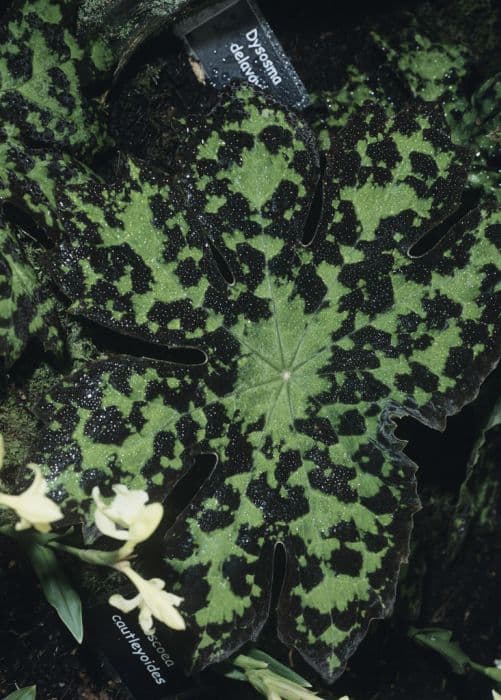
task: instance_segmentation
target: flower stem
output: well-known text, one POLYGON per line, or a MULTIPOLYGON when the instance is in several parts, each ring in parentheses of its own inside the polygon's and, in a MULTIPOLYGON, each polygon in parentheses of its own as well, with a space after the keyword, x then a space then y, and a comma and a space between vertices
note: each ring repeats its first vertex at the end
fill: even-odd
POLYGON ((56 540, 52 540, 46 544, 58 550, 63 551, 72 555, 87 563, 96 565, 113 567, 121 559, 120 550, 107 551, 101 550, 86 550, 64 544, 56 540))

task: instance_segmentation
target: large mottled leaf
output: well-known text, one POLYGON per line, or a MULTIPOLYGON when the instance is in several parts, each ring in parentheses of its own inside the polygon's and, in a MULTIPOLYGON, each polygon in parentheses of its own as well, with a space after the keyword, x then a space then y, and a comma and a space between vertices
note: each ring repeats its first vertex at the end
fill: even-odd
POLYGON ((497 358, 495 285, 499 264, 499 214, 488 208, 473 211, 427 253, 415 258, 412 247, 458 206, 466 174, 437 109, 405 110, 389 120, 384 109, 369 104, 356 114, 334 143, 323 183, 324 207, 318 230, 310 246, 300 244, 319 175, 313 138, 301 122, 265 97, 242 88, 203 121, 184 150, 185 170, 174 187, 129 163, 130 177, 114 185, 65 186, 54 216, 60 228, 58 279, 77 311, 117 330, 151 341, 193 346, 207 355, 206 364, 183 366, 117 357, 91 363, 55 388, 41 409, 48 426, 35 459, 44 463, 56 497, 69 515, 89 509, 91 487, 98 482, 106 492, 117 479, 162 494, 189 469, 193 454, 213 452, 219 459, 209 478, 165 538, 165 558, 175 590, 183 595, 192 642, 192 667, 221 660, 259 632, 268 615, 274 547, 281 542, 287 553, 287 568, 278 611, 279 636, 330 679, 338 675, 372 620, 391 611, 400 562, 406 557, 412 514, 417 506, 413 467, 393 434, 393 417, 409 414, 436 428, 474 394, 497 358))
POLYGON ((47 348, 60 352, 62 348, 60 329, 53 292, 48 284, 40 279, 36 271, 23 252, 12 226, 3 220, 0 215, 0 355, 8 366, 18 359, 30 337, 37 336, 47 348))
POLYGON ((470 53, 461 45, 457 46, 444 44, 431 40, 425 35, 415 32, 416 27, 412 26, 392 39, 400 42, 397 49, 391 42, 374 33, 375 40, 385 49, 388 61, 394 64, 405 77, 413 93, 427 101, 442 100, 447 113, 453 108, 453 103, 458 97, 460 83, 467 75, 468 63, 471 59, 470 53))
POLYGON ((85 51, 78 43, 73 32, 78 4, 75 0, 29 0, 25 2, 16 1, 0 26, 0 108, 1 130, 11 138, 17 137, 29 144, 56 146, 79 153, 91 154, 101 147, 106 139, 106 131, 98 119, 100 111, 97 102, 84 99, 80 79, 94 77, 107 68, 109 58, 104 47, 97 41, 88 45, 85 51))
MULTIPOLYGON (((47 0, 34 0, 22 3, 14 2, 0 28, 0 200, 9 200, 18 205, 28 202, 26 209, 46 223, 51 223, 49 209, 58 205, 54 196, 50 165, 62 159, 43 155, 41 148, 60 148, 90 158, 107 140, 106 133, 98 119, 100 111, 95 103, 87 100, 82 96, 80 73, 95 77, 104 67, 104 57, 97 41, 84 52, 69 29, 75 18, 76 3, 47 0)), ((49 349, 61 350, 53 294, 49 286, 38 279, 37 273, 25 256, 6 215, 2 213, 2 230, 0 234, 0 314, 1 324, 0 353, 10 365, 19 357, 29 337, 38 336, 49 349)), ((59 177, 64 178, 63 169, 59 166, 59 177)))
MULTIPOLYGON (((344 69, 345 80, 337 86, 329 86, 313 95, 312 100, 316 111, 313 120, 322 147, 328 148, 339 127, 344 126, 351 115, 366 100, 377 100, 391 117, 406 101, 414 99, 439 102, 444 111, 454 143, 469 147, 472 158, 468 182, 480 195, 499 199, 500 185, 499 166, 499 125, 501 110, 501 83, 498 76, 483 72, 486 67, 479 59, 480 48, 492 52, 498 32, 488 21, 495 22, 496 13, 489 1, 472 3, 453 0, 444 7, 421 5, 413 13, 403 10, 390 20, 383 15, 377 30, 372 26, 357 30, 359 49, 344 69), (481 15, 470 23, 465 19, 472 13, 481 15)), ((339 42, 332 38, 334 56, 339 52, 339 42)))
POLYGON ((467 85, 476 68, 470 49, 458 42, 442 43, 420 33, 413 20, 409 27, 389 39, 373 32, 374 41, 386 51, 386 59, 415 97, 428 101, 439 101, 443 109, 455 143, 470 147, 473 158, 470 168, 470 185, 481 189, 482 194, 499 199, 501 180, 497 163, 500 155, 499 122, 501 111, 501 84, 497 75, 489 79, 471 95, 467 85))

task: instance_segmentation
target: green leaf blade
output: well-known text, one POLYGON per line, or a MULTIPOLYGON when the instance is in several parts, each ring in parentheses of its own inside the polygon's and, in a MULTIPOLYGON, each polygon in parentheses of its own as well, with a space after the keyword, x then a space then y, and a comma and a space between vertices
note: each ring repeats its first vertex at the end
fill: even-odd
POLYGON ((38 408, 40 419, 46 423, 47 431, 34 459, 41 464, 50 464, 50 495, 66 504, 66 519, 78 521, 83 510, 89 516, 93 503, 91 492, 94 485, 99 485, 103 492, 111 494, 112 484, 125 483, 131 488, 147 489, 151 496, 162 498, 192 463, 193 453, 190 449, 190 441, 203 444, 207 420, 202 409, 207 396, 202 390, 206 370, 201 367, 190 372, 183 367, 122 356, 90 363, 61 382, 38 408), (183 444, 173 438, 182 430, 187 433, 183 444))
POLYGON ((59 218, 61 267, 56 276, 77 312, 119 331, 153 342, 193 346, 206 354, 207 364, 196 367, 114 358, 91 364, 60 384, 42 407, 48 423, 39 457, 69 518, 89 516, 91 486, 123 482, 162 496, 188 469, 197 453, 216 453, 219 462, 166 536, 164 554, 172 589, 181 596, 193 641, 190 665, 197 669, 222 660, 258 634, 268 615, 274 547, 281 542, 287 552, 287 569, 279 607, 278 633, 329 680, 339 675, 373 619, 391 613, 400 564, 406 559, 413 512, 418 508, 414 470, 394 435, 394 418, 409 414, 436 427, 471 398, 499 354, 493 321, 495 272, 499 266, 498 214, 487 208, 470 213, 436 248, 414 259, 408 250, 458 206, 466 177, 462 151, 453 144, 436 109, 420 107, 388 119, 385 110, 366 104, 339 136, 327 170, 323 219, 311 246, 302 246, 301 237, 318 179, 318 159, 312 136, 301 121, 264 97, 243 88, 226 97, 183 147, 187 163, 176 187, 129 161, 124 179, 106 187, 91 178, 86 187, 68 185, 59 218), (235 280, 229 285, 219 271, 208 241, 220 251, 235 280))
POLYGON ((21 688, 14 691, 5 697, 4 700, 36 700, 36 685, 27 687, 21 688))
POLYGON ((97 102, 86 101, 81 91, 81 73, 91 73, 92 59, 85 50, 80 47, 76 38, 76 14, 78 3, 70 1, 35 0, 18 4, 8 11, 3 24, 0 45, 0 113, 3 125, 14 122, 22 138, 40 145, 61 147, 79 154, 92 153, 103 147, 107 140, 99 119, 101 109, 97 102))
POLYGON ((41 586, 47 600, 54 608, 65 625, 79 644, 83 641, 83 629, 81 601, 79 596, 70 583, 63 571, 54 553, 46 547, 29 541, 26 546, 28 556, 40 581, 41 586))
POLYGON ((38 337, 47 349, 59 355, 61 354, 63 347, 60 324, 57 313, 57 304, 47 280, 41 279, 21 248, 14 226, 5 221, 0 214, 0 356, 5 358, 6 366, 12 365, 20 356, 30 338, 38 337))

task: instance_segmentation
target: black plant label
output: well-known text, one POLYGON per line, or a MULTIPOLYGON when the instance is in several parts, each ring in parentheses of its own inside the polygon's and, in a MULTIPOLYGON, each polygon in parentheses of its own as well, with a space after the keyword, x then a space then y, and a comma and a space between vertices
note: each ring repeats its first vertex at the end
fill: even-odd
POLYGON ((309 98, 305 88, 268 23, 252 0, 226 0, 201 11, 182 21, 177 27, 176 32, 184 37, 192 54, 201 65, 208 80, 217 88, 221 88, 233 80, 244 80, 255 86, 271 92, 276 99, 283 104, 298 109, 305 108, 309 103, 309 98))
POLYGON ((139 626, 137 609, 130 614, 126 614, 106 603, 87 610, 85 619, 86 637, 93 650, 99 652, 118 675, 127 688, 131 696, 138 700, 187 700, 191 698, 214 698, 213 689, 202 685, 198 676, 188 676, 184 673, 180 657, 179 632, 174 632, 159 624, 152 635, 146 635, 139 626))

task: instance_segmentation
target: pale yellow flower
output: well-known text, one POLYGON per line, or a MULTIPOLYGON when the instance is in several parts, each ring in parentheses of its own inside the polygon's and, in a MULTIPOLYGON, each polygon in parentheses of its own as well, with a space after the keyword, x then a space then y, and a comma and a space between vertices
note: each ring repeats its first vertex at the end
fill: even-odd
POLYGON ((94 517, 97 528, 105 535, 129 543, 128 551, 132 551, 135 545, 149 538, 158 526, 163 516, 163 507, 159 502, 147 505, 148 495, 144 490, 129 490, 126 486, 118 484, 112 487, 115 495, 111 503, 107 505, 102 498, 98 486, 93 488, 92 495, 96 505, 96 509, 94 517))
MULTIPOLYGON (((47 490, 47 483, 43 477, 39 466, 34 464, 27 465, 35 474, 33 481, 27 489, 17 496, 0 493, 0 504, 14 510, 19 518, 14 528, 19 531, 33 527, 40 532, 45 533, 49 532, 51 523, 61 519, 63 514, 59 506, 45 495, 47 490)), ((3 440, 0 435, 0 459, 3 459, 3 440)))
POLYGON ((184 621, 177 608, 182 603, 183 598, 164 591, 165 583, 162 579, 155 578, 146 580, 133 570, 129 562, 118 562, 114 567, 128 577, 138 590, 138 594, 130 600, 118 594, 112 595, 109 599, 110 604, 125 613, 130 613, 134 608, 139 608, 139 623, 146 636, 154 633, 153 618, 157 619, 169 627, 176 630, 184 630, 186 626, 184 621))

